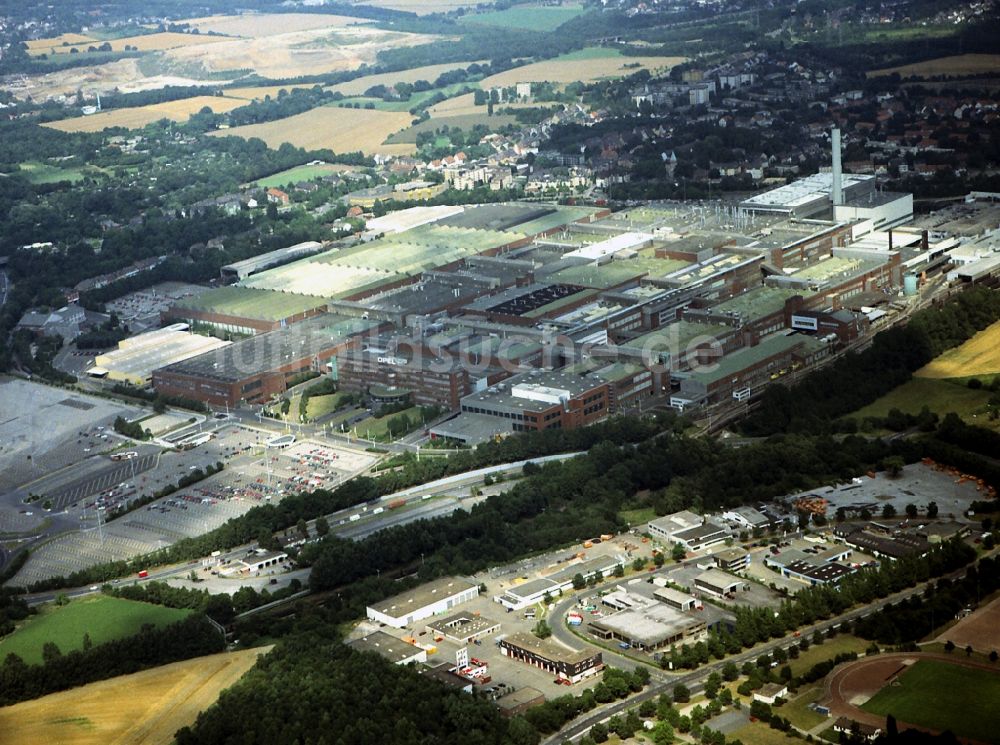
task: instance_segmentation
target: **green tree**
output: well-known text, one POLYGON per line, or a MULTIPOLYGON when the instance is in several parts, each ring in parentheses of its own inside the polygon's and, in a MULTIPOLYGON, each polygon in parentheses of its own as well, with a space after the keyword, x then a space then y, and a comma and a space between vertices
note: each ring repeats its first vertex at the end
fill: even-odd
POLYGON ((551 636, 552 632, 551 626, 549 624, 545 619, 540 619, 535 625, 532 632, 540 639, 545 639, 551 636))
POLYGON ((613 576, 617 578, 622 578, 625 574, 625 570, 623 565, 620 563, 616 564, 613 570, 613 576))
POLYGON ((911 503, 906 505, 905 510, 906 515, 910 519, 915 519, 918 515, 918 508, 913 504, 911 503))
POLYGON ((587 584, 586 580, 581 573, 576 573, 573 577, 572 582, 574 590, 581 590, 585 588, 587 584))
POLYGON ((296 525, 297 530, 303 539, 307 539, 309 536, 309 532, 307 523, 304 518, 299 518, 296 525))
POLYGON ((678 683, 673 687, 672 696, 674 702, 681 703, 686 703, 690 701, 690 690, 683 684, 678 683))
POLYGON ((61 656, 61 651, 57 644, 51 641, 48 641, 43 644, 42 653, 43 660, 47 663, 53 661, 61 656))
POLYGON ((679 562, 683 561, 686 557, 686 550, 683 545, 679 543, 675 543, 672 548, 671 553, 671 557, 675 562, 679 562))
POLYGON ((314 524, 316 532, 319 537, 323 537, 329 533, 330 529, 329 523, 325 517, 321 516, 316 519, 314 524))
POLYGON ((717 672, 713 671, 706 680, 704 684, 704 691, 707 698, 711 699, 715 699, 722 684, 722 676, 717 672))
POLYGON ((883 507, 881 514, 884 519, 892 519, 896 514, 896 510, 894 506, 890 503, 886 503, 883 507))

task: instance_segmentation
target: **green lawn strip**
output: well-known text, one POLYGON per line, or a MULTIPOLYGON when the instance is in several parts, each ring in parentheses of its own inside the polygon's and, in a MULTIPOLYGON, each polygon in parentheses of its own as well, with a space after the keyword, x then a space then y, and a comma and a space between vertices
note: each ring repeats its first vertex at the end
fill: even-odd
MULTIPOLYGON (((823 645, 811 645, 809 649, 800 653, 798 659, 790 659, 788 663, 792 670, 793 675, 799 676, 818 663, 831 659, 842 653, 855 652, 862 656, 870 643, 852 635, 846 634, 840 634, 835 637, 824 641, 823 645)), ((811 634, 807 640, 812 641, 811 634)))

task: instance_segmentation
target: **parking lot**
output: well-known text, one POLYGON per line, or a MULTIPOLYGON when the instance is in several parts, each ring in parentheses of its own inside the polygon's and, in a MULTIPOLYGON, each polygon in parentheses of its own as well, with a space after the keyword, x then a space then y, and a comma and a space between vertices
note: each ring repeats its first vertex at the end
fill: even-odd
POLYGON ((160 326, 160 312, 168 309, 177 300, 198 295, 205 292, 210 288, 179 282, 162 282, 147 289, 129 293, 106 304, 107 313, 114 312, 124 324, 128 324, 133 334, 160 326))
MULTIPOLYGON (((67 508, 66 515, 82 530, 58 537, 38 547, 13 583, 22 586, 52 575, 63 575, 102 562, 129 558, 161 548, 185 537, 193 537, 209 531, 263 503, 280 500, 284 495, 322 488, 333 488, 348 475, 375 463, 375 455, 306 440, 284 450, 264 446, 274 434, 221 420, 212 438, 191 450, 165 453, 114 463, 102 457, 106 471, 89 472, 84 483, 106 490, 105 482, 127 485, 113 489, 111 496, 81 497, 67 508), (226 466, 223 471, 110 521, 102 517, 119 504, 120 492, 132 497, 150 495, 196 470, 220 462, 226 466), (132 463, 141 464, 148 457, 155 457, 155 467, 131 474, 132 463)), ((65 497, 75 496, 83 487, 76 478, 74 490, 65 497)))

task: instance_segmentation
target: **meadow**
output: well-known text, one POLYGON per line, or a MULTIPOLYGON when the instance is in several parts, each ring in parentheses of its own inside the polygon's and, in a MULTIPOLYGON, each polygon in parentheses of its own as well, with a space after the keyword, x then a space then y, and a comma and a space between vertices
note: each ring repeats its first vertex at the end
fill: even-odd
POLYGON ((357 167, 339 164, 319 163, 315 164, 308 164, 291 168, 258 180, 255 185, 263 188, 283 186, 292 183, 311 180, 332 174, 342 173, 357 169, 357 167))
POLYGON ((18 165, 21 172, 32 184, 42 184, 55 183, 64 181, 75 182, 84 178, 84 171, 79 168, 63 168, 45 163, 35 162, 25 162, 18 165))
POLYGON ((972 390, 959 381, 915 377, 874 402, 853 413, 851 417, 859 421, 869 416, 883 418, 894 408, 908 414, 918 414, 924 406, 941 416, 952 411, 957 414, 965 421, 985 427, 997 428, 998 422, 989 422, 987 404, 992 394, 987 389, 972 390))
POLYGON ((974 376, 1000 374, 1000 321, 977 333, 959 347, 948 350, 915 373, 917 377, 938 379, 957 378, 966 378, 974 376))
POLYGON ((497 114, 491 117, 487 115, 485 108, 480 107, 482 112, 455 116, 447 116, 431 118, 391 136, 387 141, 389 144, 416 143, 417 134, 427 131, 432 132, 444 126, 451 128, 457 128, 467 131, 480 124, 486 125, 494 130, 507 124, 513 123, 517 120, 513 116, 497 114))
POLYGON ((18 654, 28 665, 42 663, 42 647, 48 641, 54 642, 63 653, 82 648, 84 632, 88 634, 94 645, 135 634, 146 624, 162 627, 185 618, 191 611, 100 595, 75 600, 64 606, 45 605, 38 615, 29 618, 11 634, 0 640, 0 660, 10 653, 18 654))

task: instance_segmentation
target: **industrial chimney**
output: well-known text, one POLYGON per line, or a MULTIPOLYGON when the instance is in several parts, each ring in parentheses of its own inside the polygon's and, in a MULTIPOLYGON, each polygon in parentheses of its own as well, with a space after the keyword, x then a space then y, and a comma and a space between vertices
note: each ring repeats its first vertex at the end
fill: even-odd
POLYGON ((833 206, 843 205, 842 173, 841 158, 841 140, 839 128, 833 128, 831 133, 832 149, 832 184, 831 197, 833 206))

